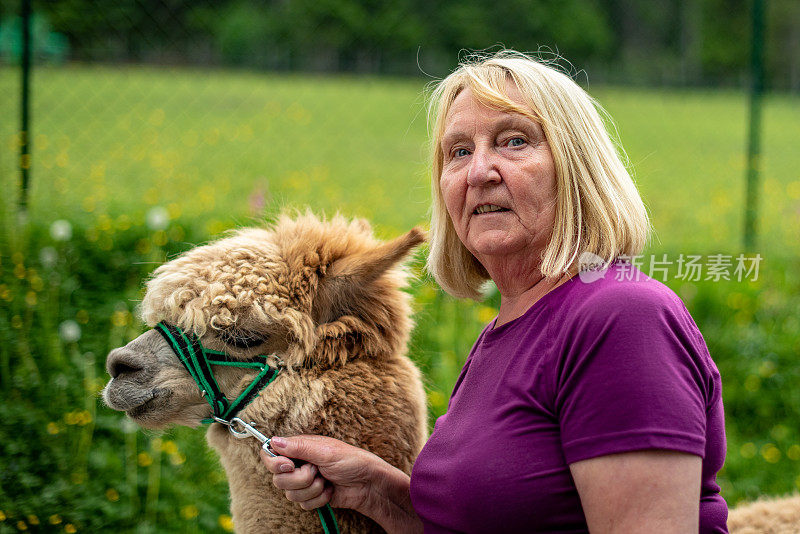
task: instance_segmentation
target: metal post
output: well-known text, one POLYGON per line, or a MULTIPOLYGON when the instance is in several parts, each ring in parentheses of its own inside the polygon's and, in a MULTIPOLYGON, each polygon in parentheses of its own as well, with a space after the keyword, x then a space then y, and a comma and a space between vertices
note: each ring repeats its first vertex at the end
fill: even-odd
POLYGON ((753 0, 751 55, 751 77, 749 123, 748 151, 746 181, 746 205, 744 235, 744 246, 747 251, 753 251, 756 244, 758 205, 758 188, 759 174, 761 165, 760 154, 761 103, 764 86, 764 0, 753 0))
POLYGON ((22 0, 22 46, 21 67, 22 71, 21 98, 20 156, 19 163, 21 178, 21 192, 19 204, 20 214, 24 218, 28 205, 28 195, 31 161, 30 127, 29 123, 30 117, 29 109, 30 73, 32 51, 31 34, 32 15, 31 0, 22 0))

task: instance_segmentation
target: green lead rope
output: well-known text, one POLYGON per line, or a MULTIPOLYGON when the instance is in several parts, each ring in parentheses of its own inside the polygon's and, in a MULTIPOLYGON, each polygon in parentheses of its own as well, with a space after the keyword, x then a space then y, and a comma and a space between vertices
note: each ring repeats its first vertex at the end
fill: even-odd
POLYGON ((339 534, 339 530, 331 505, 327 504, 323 507, 317 508, 316 510, 319 516, 325 534, 339 534))
MULTIPOLYGON (((228 421, 253 400, 267 386, 277 377, 279 370, 269 367, 266 356, 257 356, 249 360, 239 360, 233 359, 223 352, 205 348, 194 333, 187 333, 173 325, 161 322, 154 327, 165 339, 203 393, 204 397, 211 407, 215 417, 228 421), (261 369, 255 378, 235 400, 229 401, 220 388, 212 372, 211 365, 218 365, 261 369)), ((325 534, 339 534, 339 528, 330 504, 316 509, 325 534)), ((214 417, 202 420, 202 423, 207 424, 214 422, 214 417)))

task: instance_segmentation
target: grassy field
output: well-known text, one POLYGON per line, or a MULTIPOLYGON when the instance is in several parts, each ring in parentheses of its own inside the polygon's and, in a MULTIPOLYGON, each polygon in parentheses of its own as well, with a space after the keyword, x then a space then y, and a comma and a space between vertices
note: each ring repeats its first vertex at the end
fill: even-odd
MULTIPOLYGON (((291 204, 367 217, 390 235, 425 221, 429 195, 426 169, 424 83, 418 80, 292 76, 230 72, 182 71, 135 68, 70 67, 35 71, 33 101, 34 133, 32 218, 42 220, 129 216, 140 221, 150 205, 168 206, 173 216, 205 221, 207 233, 215 234, 232 222, 245 223, 255 214, 251 199, 263 191, 275 204, 291 204)), ((657 236, 652 248, 692 252, 737 251, 740 245, 743 214, 747 101, 742 93, 598 88, 590 89, 614 118, 638 183, 653 216, 657 236)), ((800 217, 800 154, 795 148, 800 135, 800 107, 796 98, 770 95, 765 103, 760 207, 762 248, 788 255, 797 253, 800 217)), ((0 138, 7 149, 0 161, 4 192, 13 193, 13 171, 17 98, 0 100, 0 138)), ((0 95, 15 95, 17 72, 5 69, 0 77, 0 95)))
MULTIPOLYGON (((22 530, 173 532, 229 531, 226 482, 199 432, 181 428, 157 435, 134 430, 98 402, 105 353, 142 331, 134 312, 144 276, 160 261, 235 226, 254 224, 287 205, 368 218, 384 238, 426 222, 429 198, 423 80, 310 76, 127 67, 71 67, 36 69, 33 88, 33 157, 30 226, 17 228, 12 208, 18 191, 15 163, 18 72, 0 67, 0 182, 3 230, 0 234, 0 420, 0 533, 22 530), (50 226, 60 218, 71 222, 72 237, 56 240, 50 226), (171 222, 147 226, 147 216, 165 210, 171 222), (65 321, 82 329, 78 340, 61 336, 65 321)), ((667 282, 687 302, 723 375, 729 451, 720 482, 730 503, 764 494, 780 494, 800 488, 800 263, 800 101, 795 97, 771 95, 765 101, 760 209, 762 269, 758 281, 667 282)), ((590 87, 591 92, 611 112, 657 231, 647 254, 739 254, 743 214, 747 98, 742 93, 590 87)), ((443 413, 452 386, 474 337, 497 310, 496 294, 483 303, 454 302, 422 276, 413 284, 418 324, 409 351, 425 373, 432 418, 443 413)))

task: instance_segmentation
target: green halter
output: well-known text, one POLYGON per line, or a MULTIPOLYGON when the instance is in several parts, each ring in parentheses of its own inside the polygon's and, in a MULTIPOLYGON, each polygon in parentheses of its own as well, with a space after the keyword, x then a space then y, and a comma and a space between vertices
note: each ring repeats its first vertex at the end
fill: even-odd
MULTIPOLYGON (((200 389, 213 410, 213 417, 202 420, 202 423, 207 424, 217 421, 229 426, 238 412, 246 406, 267 386, 277 377, 281 367, 273 369, 267 363, 268 356, 261 355, 247 360, 233 359, 223 352, 205 348, 195 334, 191 332, 187 333, 173 325, 161 321, 154 327, 164 338, 178 357, 200 389), (253 380, 235 400, 230 401, 221 390, 211 370, 211 365, 218 365, 261 369, 253 380)), ((316 509, 325 534, 339 534, 339 529, 330 504, 316 509)), ((297 466, 299 461, 294 460, 297 466)))
POLYGON ((238 360, 230 358, 226 353, 205 348, 194 333, 187 333, 172 325, 160 321, 155 328, 166 340, 203 393, 213 412, 213 417, 201 421, 205 424, 213 422, 215 417, 228 421, 255 398, 262 389, 268 385, 277 377, 280 370, 267 365, 267 356, 261 355, 248 360, 238 360), (235 367, 261 369, 253 380, 236 399, 230 401, 221 390, 211 369, 212 364, 235 367))

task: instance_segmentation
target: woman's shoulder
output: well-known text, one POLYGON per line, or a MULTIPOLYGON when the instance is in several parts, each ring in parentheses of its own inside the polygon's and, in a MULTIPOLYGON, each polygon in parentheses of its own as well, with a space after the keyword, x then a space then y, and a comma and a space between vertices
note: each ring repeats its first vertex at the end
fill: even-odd
POLYGON ((659 281, 647 276, 630 263, 614 262, 603 272, 581 273, 573 279, 569 290, 563 292, 559 298, 551 302, 552 319, 561 333, 568 338, 585 335, 591 338, 612 332, 627 332, 638 335, 651 335, 658 331, 669 331, 691 339, 696 343, 704 344, 699 329, 681 299, 668 287, 659 281))
POLYGON ((562 303, 583 313, 616 312, 639 313, 660 310, 671 310, 684 313, 686 309, 681 299, 666 285, 648 276, 631 264, 617 261, 601 271, 583 271, 576 275, 571 292, 565 294, 562 303))

